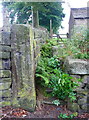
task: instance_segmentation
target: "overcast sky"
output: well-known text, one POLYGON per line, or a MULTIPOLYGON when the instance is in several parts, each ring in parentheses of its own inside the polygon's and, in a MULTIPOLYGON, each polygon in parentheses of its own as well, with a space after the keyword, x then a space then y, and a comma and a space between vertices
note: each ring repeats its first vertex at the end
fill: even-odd
MULTIPOLYGON (((87 3, 88 3, 89 0, 65 0, 65 3, 63 3, 64 13, 65 13, 65 17, 62 23, 62 27, 63 25, 64 29, 60 30, 60 33, 65 33, 65 35, 68 31, 68 24, 70 13, 70 8, 76 8, 87 7, 87 5, 89 6, 87 3)), ((2 18, 1 9, 1 5, 0 7, 0 28, 2 25, 2 18)))

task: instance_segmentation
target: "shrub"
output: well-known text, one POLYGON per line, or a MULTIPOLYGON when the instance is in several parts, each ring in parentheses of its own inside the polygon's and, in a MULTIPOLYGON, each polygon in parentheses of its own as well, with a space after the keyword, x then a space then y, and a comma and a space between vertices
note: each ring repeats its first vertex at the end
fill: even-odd
POLYGON ((42 52, 41 57, 36 70, 36 76, 39 80, 39 84, 43 85, 41 86, 52 88, 53 90, 51 94, 52 96, 56 96, 58 98, 63 100, 69 97, 71 101, 75 100, 76 99, 75 95, 77 95, 73 92, 74 90, 78 85, 77 81, 79 80, 73 81, 73 77, 70 76, 70 75, 63 73, 61 69, 60 68, 60 61, 59 61, 57 56, 52 56, 51 52, 52 46, 53 45, 50 41, 48 42, 42 46, 42 50, 41 50, 42 52), (50 47, 50 48, 48 47, 49 45, 50 47))
MULTIPOLYGON (((71 39, 66 39, 68 40, 63 41, 64 45, 64 50, 62 47, 62 56, 58 55, 61 57, 72 56, 75 58, 84 59, 89 59, 89 45, 88 47, 89 41, 89 29, 85 28, 87 27, 82 26, 80 27, 79 25, 78 27, 74 27, 73 32, 71 39)), ((61 48, 58 49, 61 50, 61 48)))

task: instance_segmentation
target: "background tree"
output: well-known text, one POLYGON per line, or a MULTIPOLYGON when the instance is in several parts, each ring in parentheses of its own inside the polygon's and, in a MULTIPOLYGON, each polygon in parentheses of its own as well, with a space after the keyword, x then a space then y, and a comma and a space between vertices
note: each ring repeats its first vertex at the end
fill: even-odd
POLYGON ((48 29, 49 31, 50 27, 49 29, 50 24, 49 26, 50 22, 50 18, 52 21, 52 25, 53 31, 55 34, 61 25, 61 21, 62 21, 64 16, 65 16, 63 12, 62 4, 59 2, 7 2, 9 3, 5 2, 2 4, 9 9, 8 10, 10 14, 10 19, 11 23, 15 22, 20 24, 23 23, 21 24, 26 24, 28 20, 29 23, 33 22, 32 21, 32 13, 31 6, 33 6, 34 11, 37 11, 38 9, 39 13, 39 24, 44 27, 48 29))

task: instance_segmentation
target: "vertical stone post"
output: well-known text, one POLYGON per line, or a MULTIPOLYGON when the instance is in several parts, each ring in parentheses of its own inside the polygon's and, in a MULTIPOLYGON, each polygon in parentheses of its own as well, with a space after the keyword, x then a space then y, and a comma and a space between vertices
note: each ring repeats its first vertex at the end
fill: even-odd
POLYGON ((29 111, 34 111, 36 104, 36 96, 35 91, 34 74, 34 51, 33 47, 34 35, 32 27, 25 25, 13 25, 11 29, 11 46, 13 50, 12 53, 12 74, 13 80, 12 89, 13 93, 12 104, 14 106, 18 106, 25 109, 29 111))

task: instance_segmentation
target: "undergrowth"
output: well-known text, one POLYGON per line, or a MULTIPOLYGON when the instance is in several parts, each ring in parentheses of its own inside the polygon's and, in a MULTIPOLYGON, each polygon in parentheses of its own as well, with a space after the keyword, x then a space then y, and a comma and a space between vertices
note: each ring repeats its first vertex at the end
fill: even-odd
POLYGON ((64 48, 59 48, 59 52, 60 50, 62 54, 59 54, 59 57, 63 57, 66 58, 68 56, 72 56, 73 58, 84 59, 89 59, 89 45, 88 47, 89 41, 89 29, 84 26, 80 26, 82 27, 74 27, 73 32, 72 30, 72 35, 70 39, 63 39, 62 41, 64 45, 64 48))
MULTIPOLYGON (((78 85, 78 81, 80 81, 80 79, 75 79, 68 74, 64 73, 61 68, 59 58, 57 56, 53 56, 52 53, 52 47, 54 43, 51 41, 53 40, 49 41, 51 40, 47 40, 46 44, 42 45, 41 52, 41 57, 36 70, 36 75, 38 83, 39 84, 44 87, 47 87, 52 89, 52 91, 51 95, 57 97, 59 99, 64 100, 68 98, 70 98, 71 101, 74 101, 76 98, 76 93, 75 95, 74 91, 78 85)), ((57 44, 56 41, 55 43, 57 44)))

